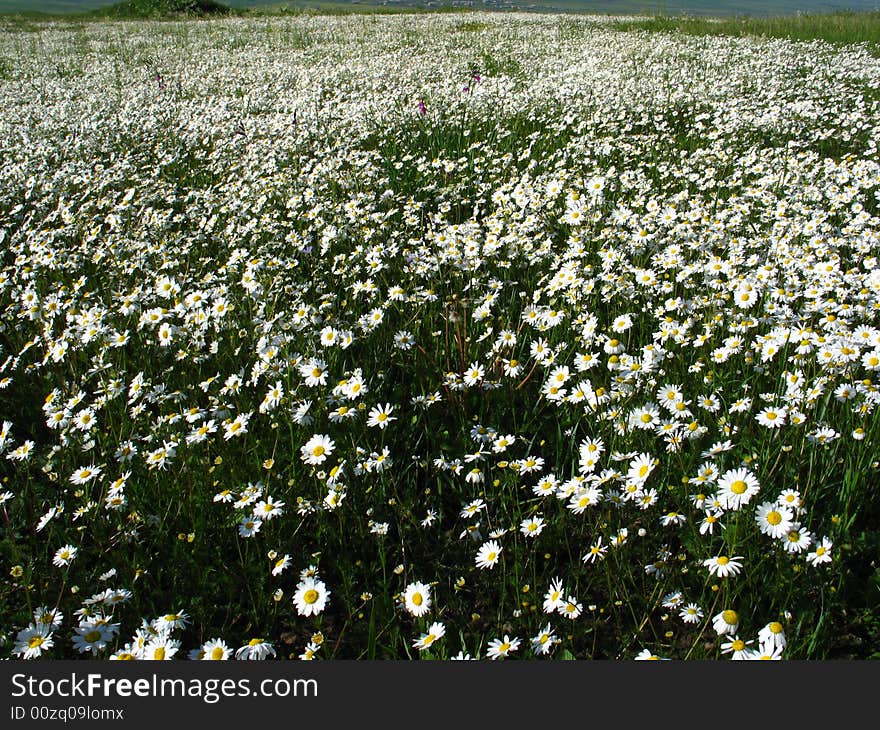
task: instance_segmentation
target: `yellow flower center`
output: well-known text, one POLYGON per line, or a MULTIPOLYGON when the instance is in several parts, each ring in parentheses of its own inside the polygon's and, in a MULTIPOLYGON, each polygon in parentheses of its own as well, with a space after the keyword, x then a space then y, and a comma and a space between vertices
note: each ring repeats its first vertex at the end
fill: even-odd
MULTIPOLYGON (((495 560, 497 556, 497 553, 493 551, 494 552, 490 552, 487 556, 487 562, 491 562, 495 560)), ((818 552, 817 550, 817 554, 821 554, 818 552)))
POLYGON ((99 641, 101 638, 101 632, 97 630, 92 630, 85 634, 84 638, 87 642, 92 643, 99 641))
POLYGON ((318 445, 313 448, 312 452, 313 456, 317 457, 321 456, 325 453, 325 449, 322 445, 318 445))
POLYGON ((780 524, 782 520, 782 517, 780 513, 774 510, 768 513, 766 518, 768 523, 775 526, 780 524))
POLYGON ((732 649, 735 651, 742 651, 745 647, 745 642, 741 640, 736 640, 732 642, 732 649))
POLYGON ((733 493, 740 495, 744 493, 747 489, 747 485, 745 481, 741 480, 737 480, 731 484, 730 488, 733 493))
POLYGON ((727 565, 729 562, 729 558, 726 556, 719 556, 717 560, 718 565, 727 565))
POLYGON ((154 652, 154 659, 159 660, 164 660, 166 652, 165 653, 165 648, 160 646, 160 647, 156 648, 154 652))
POLYGON ((34 636, 29 639, 28 643, 28 647, 32 649, 40 647, 44 642, 44 637, 40 636, 34 636))
POLYGON ((771 622, 768 627, 771 632, 775 634, 779 634, 783 632, 783 625, 779 622, 771 622))
POLYGON ((216 646, 211 652, 210 656, 211 660, 222 660, 224 655, 224 651, 222 647, 216 646))
POLYGON ((318 600, 319 594, 315 589, 310 589, 306 591, 303 597, 304 601, 308 604, 314 604, 318 600))
POLYGON ((722 612, 722 618, 726 623, 730 625, 734 625, 738 623, 738 614, 734 611, 729 609, 722 612))
POLYGON ((423 596, 419 593, 414 593, 411 599, 412 603, 416 606, 421 606, 423 602, 423 596))
POLYGON ((262 638, 252 638, 247 645, 252 647, 260 644, 264 642, 262 638))

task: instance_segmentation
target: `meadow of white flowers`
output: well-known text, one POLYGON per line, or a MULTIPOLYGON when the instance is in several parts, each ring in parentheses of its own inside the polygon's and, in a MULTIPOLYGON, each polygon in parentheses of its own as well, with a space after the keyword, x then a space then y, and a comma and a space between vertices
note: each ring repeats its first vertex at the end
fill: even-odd
POLYGON ((618 32, 597 18, 528 15, 455 14, 426 16, 257 18, 201 22, 48 24, 10 27, 0 36, 0 519, 2 649, 6 657, 197 658, 798 658, 824 655, 838 595, 850 595, 847 549, 877 493, 880 348, 880 60, 858 46, 618 32))

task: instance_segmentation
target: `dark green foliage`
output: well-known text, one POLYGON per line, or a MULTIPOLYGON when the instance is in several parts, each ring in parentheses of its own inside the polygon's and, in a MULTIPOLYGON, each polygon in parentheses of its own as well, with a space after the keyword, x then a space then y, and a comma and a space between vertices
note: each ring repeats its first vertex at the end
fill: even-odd
POLYGON ((111 6, 93 11, 92 16, 104 18, 121 18, 143 19, 181 16, 188 17, 221 17, 228 16, 234 13, 233 9, 214 0, 124 0, 111 6))

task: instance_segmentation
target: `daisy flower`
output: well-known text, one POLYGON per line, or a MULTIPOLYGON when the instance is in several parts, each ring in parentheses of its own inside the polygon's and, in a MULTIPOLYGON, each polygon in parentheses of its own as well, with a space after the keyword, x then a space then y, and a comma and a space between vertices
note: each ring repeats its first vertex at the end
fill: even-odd
POLYGON ((553 474, 548 474, 540 479, 536 485, 532 488, 532 492, 538 496, 548 496, 554 494, 559 484, 558 478, 553 474))
POLYGON ((465 505, 460 512, 460 516, 464 518, 469 518, 481 512, 485 508, 486 504, 483 499, 476 499, 465 505))
POLYGON ((718 482, 718 497, 724 509, 738 510, 750 501, 752 497, 756 495, 761 488, 756 477, 746 469, 740 468, 728 471, 721 475, 718 482))
POLYGON ((831 550, 833 546, 832 541, 827 537, 823 537, 820 544, 815 549, 815 550, 807 554, 806 559, 813 567, 826 563, 831 562, 832 558, 831 550))
POLYGON ((737 612, 731 609, 726 609, 713 617, 712 622, 713 627, 718 635, 730 635, 735 634, 739 626, 739 617, 737 612))
POLYGON ((736 660, 742 660, 748 658, 749 651, 748 645, 753 643, 753 641, 743 641, 738 636, 734 636, 731 640, 721 643, 721 650, 722 654, 731 654, 731 659, 736 660))
POLYGON ((503 639, 494 639, 489 643, 487 651, 487 658, 494 660, 507 657, 509 654, 518 650, 520 643, 520 639, 515 637, 513 638, 506 634, 503 639))
POLYGON ((320 648, 320 645, 310 641, 307 644, 302 654, 298 656, 299 660, 308 661, 314 660, 316 655, 320 648))
POLYGON ((153 623, 153 627, 160 632, 168 632, 177 629, 183 629, 189 623, 187 614, 182 611, 164 615, 156 619, 153 623))
POLYGON ((689 603, 679 611, 679 616, 684 623, 689 624, 696 624, 700 622, 705 615, 699 605, 694 603, 689 603))
POLYGON ((571 596, 568 596, 559 608, 558 612, 569 620, 573 620, 577 618, 581 615, 583 608, 582 604, 577 601, 575 597, 571 596))
POLYGON ((781 539, 785 552, 798 553, 805 551, 812 545, 814 537, 811 532, 804 527, 798 522, 794 522, 786 534, 781 539))
POLYGON ((377 426, 381 429, 385 428, 394 420, 398 418, 391 415, 395 407, 387 403, 383 406, 379 406, 372 408, 368 416, 367 425, 373 428, 377 426))
POLYGON ((771 642, 760 642, 760 648, 756 650, 750 650, 744 658, 751 660, 768 660, 777 661, 782 660, 782 655, 784 650, 784 646, 779 646, 771 642))
POLYGON ((635 485, 640 487, 644 485, 657 463, 651 455, 646 453, 641 453, 630 464, 626 477, 627 483, 635 485))
POLYGON ((557 577, 552 580, 550 587, 545 595, 543 605, 543 611, 546 613, 554 613, 560 609, 564 604, 564 591, 562 579, 557 577))
POLYGON ((796 512, 801 506, 801 499, 799 491, 792 489, 785 489, 779 496, 777 500, 780 505, 790 508, 796 512))
POLYGON ((280 574, 291 564, 291 559, 290 555, 286 554, 284 556, 276 560, 273 566, 271 573, 274 577, 280 574))
POLYGON ((323 360, 319 359, 314 359, 300 364, 298 368, 301 375, 304 379, 307 386, 314 387, 325 385, 328 377, 327 366, 323 360))
POLYGON ((476 563, 477 567, 487 569, 492 569, 499 560, 503 549, 496 540, 490 540, 482 545, 479 550, 476 557, 476 563))
POLYGON ((97 653, 106 647, 108 642, 113 638, 113 634, 104 624, 96 624, 89 622, 85 622, 74 629, 73 645, 81 653, 97 653))
POLYGON ((239 535, 244 538, 248 538, 254 536, 262 527, 262 521, 253 517, 246 517, 241 520, 238 529, 239 535))
POLYGON ((172 659, 179 649, 181 645, 179 641, 172 639, 166 632, 161 632, 147 643, 141 653, 141 658, 145 660, 151 660, 160 661, 172 659))
POLYGON ((301 459, 306 463, 312 465, 322 464, 335 449, 335 443, 329 436, 316 434, 304 445, 301 448, 301 459))
POLYGON ((434 643, 445 635, 445 628, 443 624, 439 622, 432 623, 427 632, 423 634, 413 642, 413 646, 420 651, 424 651, 430 648, 434 643))
POLYGON ((323 582, 314 578, 308 577, 303 580, 298 584, 293 598, 293 602, 300 616, 305 616, 317 615, 323 612, 330 593, 323 582))
POLYGON ((637 654, 634 658, 634 660, 644 661, 645 660, 665 660, 665 658, 655 654, 649 650, 650 649, 645 648, 637 654))
POLYGON ((403 594, 403 603, 406 610, 412 615, 416 617, 421 617, 428 613, 432 605, 431 590, 430 586, 420 582, 409 583, 403 594))
POLYGON ((53 558, 53 564, 59 567, 65 567, 70 565, 77 555, 78 549, 72 545, 68 544, 57 550, 53 558))
POLYGON ((552 629, 549 623, 541 629, 537 636, 531 638, 531 645, 533 650, 536 655, 546 655, 550 653, 558 640, 552 629))
POLYGON ((724 555, 720 555, 704 560, 702 564, 709 569, 710 575, 716 575, 721 578, 738 575, 741 571, 742 567, 742 557, 738 556, 731 558, 724 555))
POLYGON ((540 534, 544 528, 544 519, 539 515, 534 516, 536 517, 526 519, 521 522, 520 529, 521 533, 527 537, 535 538, 540 535, 540 534))
POLYGON ((46 651, 52 647, 54 643, 51 631, 48 626, 37 624, 31 624, 25 629, 18 632, 12 653, 26 660, 38 658, 46 651))
POLYGON ((79 485, 85 484, 101 475, 102 470, 100 466, 92 466, 88 467, 81 467, 75 471, 70 477, 71 484, 79 485))
POLYGON ((783 649, 787 643, 783 625, 777 621, 773 621, 764 626, 758 633, 758 639, 762 648, 762 652, 767 644, 772 644, 774 648, 783 649))
POLYGON ((49 630, 55 630, 61 627, 64 616, 59 610, 41 606, 34 610, 33 614, 34 622, 38 627, 41 626, 49 630))
POLYGON ((788 507, 780 506, 778 502, 774 503, 769 502, 765 502, 758 507, 756 513, 756 520, 761 532, 773 538, 782 538, 788 533, 792 526, 793 522, 793 513, 788 507))
POLYGON ((769 407, 764 409, 755 416, 758 423, 763 426, 769 428, 781 428, 785 423, 787 412, 786 408, 769 407))
POLYGON ((268 521, 283 514, 285 503, 281 501, 276 501, 270 496, 264 500, 260 501, 254 506, 253 515, 257 518, 268 521))
POLYGON ((235 654, 235 658, 239 660, 264 660, 269 656, 277 656, 273 646, 262 638, 252 638, 248 643, 236 650, 235 654))
POLYGON ((208 660, 221 661, 228 660, 232 654, 231 648, 220 638, 215 638, 204 643, 200 648, 199 655, 199 660, 208 660))
POLYGON ((722 513, 717 510, 712 510, 706 512, 704 517, 700 524, 699 530, 700 534, 713 534, 715 526, 717 525, 724 529, 724 525, 719 522, 720 517, 722 513))
POLYGON ((247 427, 251 414, 249 413, 243 413, 238 415, 235 419, 225 424, 224 425, 224 440, 229 440, 234 437, 243 435, 248 431, 247 427))
POLYGON ((470 364, 470 365, 463 375, 463 380, 466 385, 471 386, 475 385, 482 380, 485 374, 485 370, 479 363, 475 362, 470 364))
POLYGON ((582 560, 585 563, 591 563, 603 560, 608 549, 608 546, 602 544, 602 537, 600 536, 595 544, 590 547, 586 554, 583 555, 582 560))

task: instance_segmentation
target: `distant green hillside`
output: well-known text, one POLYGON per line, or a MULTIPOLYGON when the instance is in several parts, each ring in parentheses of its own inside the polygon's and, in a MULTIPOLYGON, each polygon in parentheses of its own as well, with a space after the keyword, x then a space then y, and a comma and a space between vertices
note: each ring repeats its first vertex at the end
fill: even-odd
MULTIPOLYGON (((211 9, 211 5, 224 6, 233 13, 246 12, 317 12, 334 14, 347 13, 386 13, 458 9, 526 9, 525 0, 476 0, 472 8, 465 6, 471 0, 217 0, 213 2, 196 2, 192 0, 139 0, 0 0, 0 14, 44 15, 122 18, 151 18, 181 15, 215 16, 223 13, 211 9)), ((635 3, 639 0, 624 0, 635 3)))
POLYGON ((60 14, 79 13, 112 5, 118 0, 0 0, 0 13, 28 13, 37 12, 51 14, 60 14))
MULTIPOLYGON (((741 17, 794 16, 804 14, 823 14, 835 11, 865 12, 880 9, 880 0, 215 0, 234 9, 276 12, 282 10, 332 12, 384 12, 449 9, 506 10, 525 10, 541 12, 660 15, 666 17, 683 15, 694 17, 741 17)), ((66 14, 83 13, 112 6, 117 0, 0 0, 0 13, 31 13, 66 14)), ((148 5, 173 5, 172 1, 151 3, 146 0, 126 0, 128 17, 152 17, 170 13, 166 10, 143 10, 148 5)))

